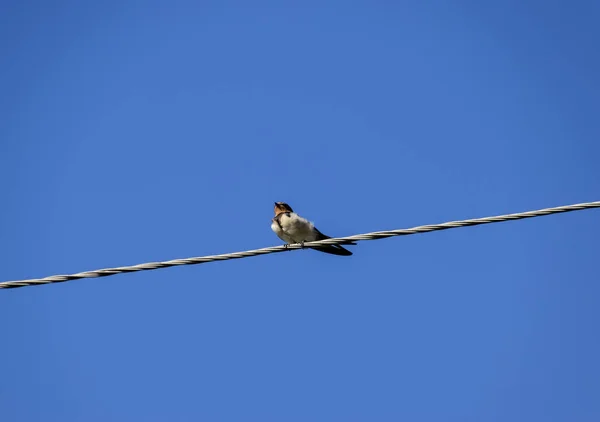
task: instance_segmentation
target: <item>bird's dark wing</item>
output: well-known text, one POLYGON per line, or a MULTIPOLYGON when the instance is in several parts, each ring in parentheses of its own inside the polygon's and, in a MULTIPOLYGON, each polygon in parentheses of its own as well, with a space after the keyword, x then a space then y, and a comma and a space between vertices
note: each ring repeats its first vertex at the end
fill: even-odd
MULTIPOLYGON (((349 256, 353 253, 338 244, 334 245, 327 245, 310 247, 313 249, 326 253, 343 256, 349 256)), ((318 229, 314 228, 317 234, 316 240, 322 240, 329 239, 330 237, 321 233, 318 229)), ((356 245, 356 242, 346 241, 348 242, 343 242, 343 244, 356 245)))
POLYGON ((321 252, 342 256, 349 256, 353 254, 352 252, 338 245, 329 245, 325 246, 318 246, 310 247, 310 248, 321 252))

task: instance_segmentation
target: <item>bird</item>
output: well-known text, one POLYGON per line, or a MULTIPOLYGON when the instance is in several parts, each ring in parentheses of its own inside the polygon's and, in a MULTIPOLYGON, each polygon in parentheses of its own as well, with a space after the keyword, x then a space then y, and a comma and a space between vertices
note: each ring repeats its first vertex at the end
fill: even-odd
MULTIPOLYGON (((275 202, 274 210, 275 216, 272 220, 271 228, 277 235, 277 236, 288 244, 299 243, 329 239, 330 237, 323 234, 315 227, 313 223, 295 213, 291 207, 286 203, 282 202, 275 202)), ((313 246, 309 248, 322 252, 342 256, 351 256, 352 252, 337 244, 333 245, 313 246)), ((356 243, 348 241, 343 244, 357 245, 356 243)))

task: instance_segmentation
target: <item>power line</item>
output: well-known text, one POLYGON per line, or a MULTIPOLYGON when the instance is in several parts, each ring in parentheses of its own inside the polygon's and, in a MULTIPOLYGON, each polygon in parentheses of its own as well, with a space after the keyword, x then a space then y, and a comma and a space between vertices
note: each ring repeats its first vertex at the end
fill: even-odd
MULTIPOLYGON (((290 245, 270 247, 240 252, 157 262, 83 272, 69 275, 58 275, 37 279, 1 282, 0 289, 39 285, 62 282, 77 279, 103 277, 124 273, 158 269, 175 266, 200 264, 208 262, 230 260, 287 251, 304 248, 299 243, 290 245)), ((376 240, 396 236, 403 236, 442 230, 530 218, 547 215, 600 207, 600 201, 590 202, 570 205, 512 214, 449 222, 438 224, 419 226, 407 229, 400 229, 388 231, 382 231, 311 242, 305 242, 304 247, 338 244, 350 241, 376 240)))

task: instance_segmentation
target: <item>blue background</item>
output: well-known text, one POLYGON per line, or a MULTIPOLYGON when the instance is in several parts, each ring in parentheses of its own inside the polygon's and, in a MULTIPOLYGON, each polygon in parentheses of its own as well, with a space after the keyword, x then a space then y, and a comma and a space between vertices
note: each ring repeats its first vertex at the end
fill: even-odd
MULTIPOLYGON (((282 243, 270 230, 273 201, 286 201, 328 235, 339 236, 599 200, 599 3, 594 1, 320 2, 230 2, 40 1, 3 1, 0 7, 0 174, 3 200, 0 215, 0 282, 138 263, 253 249, 282 243)), ((351 259, 308 250, 0 292, 0 418, 4 421, 393 421, 600 421, 600 371, 598 250, 600 210, 588 211, 358 244, 351 259)))

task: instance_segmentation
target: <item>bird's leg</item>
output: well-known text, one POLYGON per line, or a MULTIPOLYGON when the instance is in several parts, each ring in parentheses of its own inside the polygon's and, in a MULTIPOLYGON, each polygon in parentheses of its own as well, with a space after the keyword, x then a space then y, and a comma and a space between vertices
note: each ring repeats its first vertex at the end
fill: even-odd
POLYGON ((304 240, 300 242, 300 245, 303 250, 305 247, 304 245, 305 241, 304 240))

